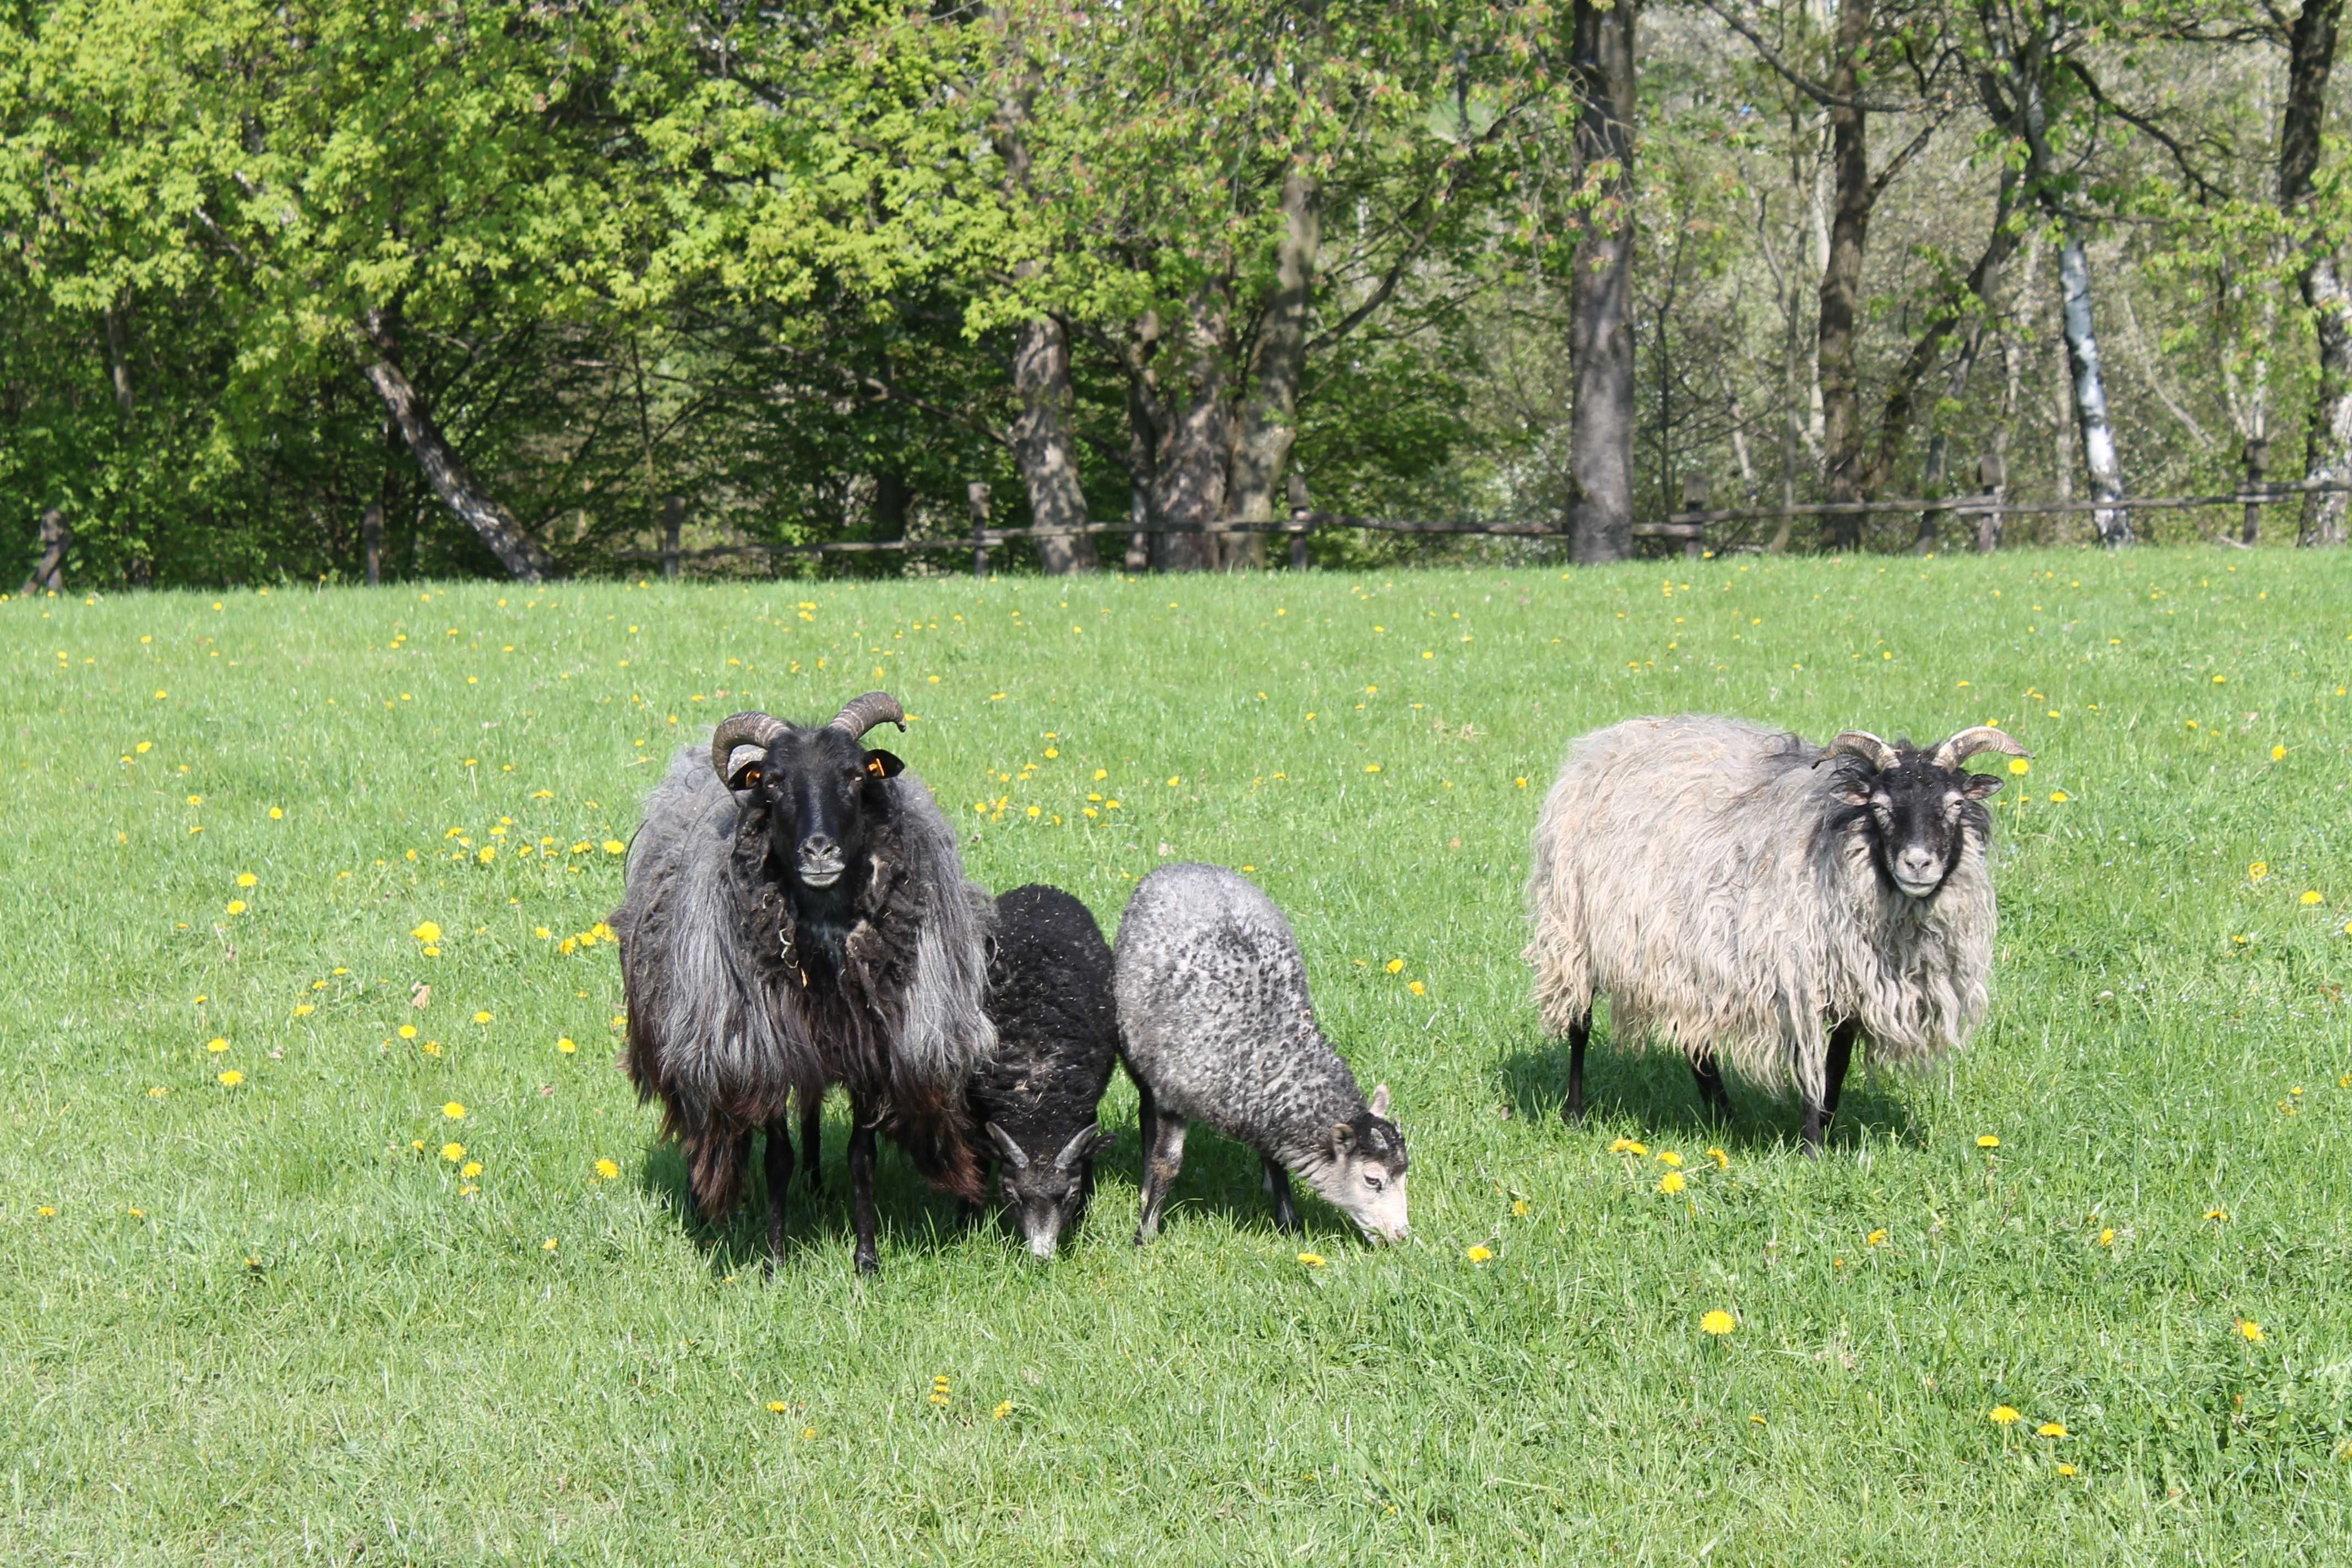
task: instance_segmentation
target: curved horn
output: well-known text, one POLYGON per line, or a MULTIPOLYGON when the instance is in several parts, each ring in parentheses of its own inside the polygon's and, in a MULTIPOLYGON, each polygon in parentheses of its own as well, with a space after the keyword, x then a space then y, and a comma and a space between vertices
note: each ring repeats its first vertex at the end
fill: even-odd
POLYGON ((712 765, 723 784, 729 783, 728 763, 734 747, 746 744, 767 748, 789 731, 790 725, 770 714, 759 710, 735 713, 721 721, 713 734, 710 752, 712 765))
POLYGON ((1936 747, 1930 759, 1934 765, 1945 769, 1956 769, 1969 757, 1982 751, 1996 751, 2013 757, 2029 758, 2032 754, 2009 735, 1992 726, 1977 726, 1958 732, 1936 747))
POLYGON ((1838 755, 1848 754, 1864 758, 1881 770, 1893 766, 1898 758, 1895 749, 1883 739, 1868 731, 1849 731, 1839 733, 1825 748, 1814 765, 1838 755))
POLYGON ((868 730, 884 721, 893 722, 902 731, 906 728, 905 714, 898 701, 888 693, 877 690, 852 699, 830 722, 829 727, 843 730, 855 738, 861 738, 868 730))

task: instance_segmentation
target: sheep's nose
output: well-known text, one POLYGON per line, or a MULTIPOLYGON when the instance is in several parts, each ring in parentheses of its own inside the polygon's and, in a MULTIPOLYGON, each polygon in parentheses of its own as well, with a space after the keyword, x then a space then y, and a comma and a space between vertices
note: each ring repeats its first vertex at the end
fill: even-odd
POLYGON ((1922 882, 1932 879, 1936 868, 1936 859, 1932 851, 1925 847, 1915 846, 1904 848, 1896 858, 1896 869, 1908 882, 1922 882))

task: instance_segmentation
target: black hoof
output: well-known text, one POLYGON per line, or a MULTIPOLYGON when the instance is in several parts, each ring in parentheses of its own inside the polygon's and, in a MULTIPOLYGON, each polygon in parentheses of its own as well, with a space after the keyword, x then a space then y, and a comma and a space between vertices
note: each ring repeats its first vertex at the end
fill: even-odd
POLYGON ((878 1257, 862 1254, 856 1257, 855 1265, 856 1273, 862 1276, 872 1277, 879 1274, 878 1257))

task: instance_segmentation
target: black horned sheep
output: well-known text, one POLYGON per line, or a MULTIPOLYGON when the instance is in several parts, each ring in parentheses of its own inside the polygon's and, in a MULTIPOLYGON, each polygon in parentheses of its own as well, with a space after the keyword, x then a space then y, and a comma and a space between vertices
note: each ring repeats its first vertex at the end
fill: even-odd
POLYGON ((1030 884, 999 897, 986 1005, 997 1032, 997 1050, 975 1075, 970 1089, 971 1113, 998 1160, 1003 1213, 1037 1259, 1052 1258, 1061 1237, 1075 1228, 1091 1193, 1095 1155, 1108 1140, 1097 1123, 1097 1109, 1117 1058, 1117 1021, 1111 990, 1112 955, 1090 910, 1071 894, 1050 887, 1030 884))
POLYGON ((1286 921, 1265 893, 1234 871, 1202 864, 1171 863, 1154 869, 1139 884, 1126 910, 1115 945, 1114 981, 1123 1060, 1139 1089, 1145 1165, 1139 1246, 1152 1239, 1181 1161, 1188 1123, 1195 1120, 1257 1151, 1281 1226, 1298 1226, 1288 1179, 1293 1173, 1348 1215, 1370 1240, 1402 1241, 1408 1235, 1407 1152, 1382 1084, 1367 1102, 1349 1068, 1316 1026, 1301 953, 1286 921))
POLYGON ((1926 749, 1846 731, 1826 747, 1738 720, 1685 716, 1632 719, 1575 741, 1541 810, 1528 888, 1534 933, 1526 952, 1544 1026, 1570 1043, 1570 1078, 1563 1116, 1582 1117, 1582 1068, 1595 994, 1611 997, 1613 1038, 1628 1047, 1660 1040, 1685 1053, 1709 1108, 1729 1111, 1717 1059, 1763 1087, 1794 1081, 1804 1104, 1804 1151, 1815 1154, 1836 1107, 1854 1042, 1864 1037, 1875 1061, 1921 1066, 1960 1046, 1987 1011, 1997 910, 1987 858, 1992 824, 1983 803, 2002 781, 1962 767, 1978 752, 2029 754, 2000 730, 1977 726, 1926 749))
POLYGON ((995 1043, 983 996, 992 900, 965 879, 954 832, 923 784, 889 752, 865 748, 861 736, 878 722, 906 722, 897 700, 877 691, 854 700, 824 726, 800 726, 761 712, 737 713, 719 725, 707 750, 683 749, 650 795, 626 867, 625 900, 610 920, 621 943, 628 1028, 625 1063, 642 1099, 662 1100, 665 1133, 682 1143, 698 1209, 714 1219, 736 1205, 753 1132, 766 1130, 770 1253, 782 1250, 783 1202, 794 1163, 785 1117, 794 1100, 803 1110, 804 1155, 814 1170, 816 1109, 830 1084, 845 1086, 855 1116, 848 1151, 859 1271, 875 1270, 874 1162, 877 1130, 898 1141, 933 1185, 975 1204, 983 1193, 964 1090, 995 1043))

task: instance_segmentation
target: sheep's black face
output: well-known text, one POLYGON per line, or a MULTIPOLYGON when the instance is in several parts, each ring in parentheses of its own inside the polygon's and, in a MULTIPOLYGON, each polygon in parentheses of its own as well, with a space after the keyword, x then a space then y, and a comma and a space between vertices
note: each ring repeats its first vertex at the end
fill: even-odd
POLYGON ((795 905, 804 916, 821 917, 845 904, 858 879, 848 874, 864 861, 870 826, 890 808, 885 782, 903 771, 903 763, 890 752, 867 749, 844 731, 830 728, 788 731, 760 753, 744 747, 727 781, 740 800, 767 808, 772 859, 782 871, 795 905))
POLYGON ((1090 1189, 1094 1154, 1108 1139, 1097 1127, 1085 1127, 1050 1159, 1041 1152, 1034 1157, 992 1121, 985 1130, 1000 1159, 999 1185, 1006 1218, 1038 1260, 1053 1258, 1062 1235, 1074 1228, 1081 1218, 1090 1189))
POLYGON ((2000 777, 1936 765, 1928 753, 1903 749, 1890 765, 1874 770, 1865 763, 1855 762, 1839 796, 1849 807, 1846 821, 1859 825, 1869 839, 1879 871, 1908 898, 1925 900, 1939 890, 1958 861, 1969 835, 1989 836, 1991 821, 1981 801, 2002 787, 2000 777))

